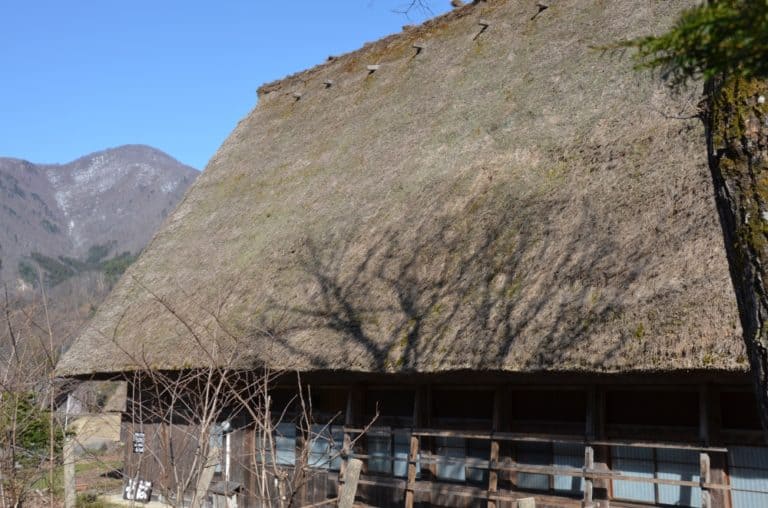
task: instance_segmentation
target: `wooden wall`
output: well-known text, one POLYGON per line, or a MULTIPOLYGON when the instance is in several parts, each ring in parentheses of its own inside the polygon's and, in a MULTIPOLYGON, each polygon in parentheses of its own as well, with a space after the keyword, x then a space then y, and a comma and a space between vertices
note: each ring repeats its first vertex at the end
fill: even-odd
MULTIPOLYGON (((338 422, 347 426, 347 439, 355 439, 358 431, 370 423, 378 403, 380 414, 373 427, 428 430, 419 440, 421 465, 418 477, 414 481, 370 470, 367 437, 360 437, 351 451, 365 460, 357 500, 372 507, 404 506, 410 490, 412 506, 493 507, 514 506, 514 498, 534 496, 538 506, 582 506, 584 493, 556 491, 554 476, 549 476, 549 488, 544 491, 525 489, 526 481, 539 481, 532 473, 493 468, 493 463, 510 466, 521 462, 521 444, 527 439, 542 443, 570 440, 592 444, 595 471, 611 472, 617 466, 610 447, 631 442, 653 445, 676 444, 698 450, 715 450, 733 444, 756 444, 762 437, 749 414, 737 416, 722 411, 749 402, 749 381, 736 377, 716 379, 704 376, 600 378, 576 377, 554 383, 546 377, 521 380, 499 378, 480 385, 472 383, 473 375, 459 376, 433 383, 428 379, 356 379, 345 385, 337 375, 307 376, 318 402, 313 406, 326 419, 338 413, 340 391, 346 394, 346 405, 338 422), (473 454, 472 445, 488 456, 469 459, 485 461, 483 476, 448 478, 438 463, 427 460, 446 450, 445 444, 451 436, 464 440, 468 456, 473 454), (489 437, 475 440, 460 435, 471 431, 489 437)), ((153 480, 159 487, 155 492, 174 489, 171 461, 183 470, 196 444, 184 430, 154 422, 133 421, 127 414, 123 426, 127 476, 153 480), (132 431, 143 430, 151 453, 133 454, 130 446, 132 431), (161 450, 170 439, 176 444, 173 457, 161 450)), ((231 479, 244 487, 239 506, 259 506, 254 480, 249 474, 254 446, 252 427, 241 421, 240 430, 232 434, 231 479)), ((339 472, 319 468, 312 473, 296 497, 298 507, 338 496, 339 472)), ((609 502, 614 506, 642 506, 636 503, 614 499, 614 483, 608 476, 591 480, 594 501, 609 502)), ((727 455, 714 451, 709 464, 711 484, 728 484, 727 455)), ((731 508, 727 489, 711 491, 712 507, 731 508)))

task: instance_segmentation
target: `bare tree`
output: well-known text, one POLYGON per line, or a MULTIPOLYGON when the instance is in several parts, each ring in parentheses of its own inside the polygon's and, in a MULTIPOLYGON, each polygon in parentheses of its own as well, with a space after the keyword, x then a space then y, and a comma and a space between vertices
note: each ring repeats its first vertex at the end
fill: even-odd
MULTIPOLYGON (((357 433, 354 440, 340 432, 343 421, 341 413, 325 415, 318 421, 312 403, 312 388, 304 384, 299 374, 271 370, 265 366, 255 369, 243 369, 238 362, 247 342, 224 326, 221 315, 230 291, 222 291, 223 298, 212 309, 195 306, 193 314, 183 312, 173 302, 136 281, 188 334, 189 339, 208 367, 164 371, 153 368, 151 359, 121 349, 136 364, 136 370, 125 375, 129 386, 127 411, 131 424, 131 456, 125 469, 125 498, 145 500, 151 489, 172 506, 201 508, 213 491, 227 498, 248 487, 241 480, 247 476, 254 487, 247 495, 258 500, 264 506, 292 507, 297 505, 302 488, 321 470, 340 463, 364 433, 357 433), (289 396, 277 400, 273 392, 278 382, 289 396), (206 326, 199 326, 190 316, 207 316, 206 326)), ((189 302, 193 300, 180 289, 175 294, 189 302)), ((113 336, 114 343, 119 344, 118 336, 113 336)))
POLYGON ((53 505, 53 473, 63 436, 62 430, 55 419, 52 374, 55 361, 55 342, 44 295, 41 303, 18 300, 10 297, 7 287, 2 285, 2 326, 0 334, 0 508, 19 507, 27 500, 34 490, 34 485, 47 478, 48 493, 47 504, 53 505))

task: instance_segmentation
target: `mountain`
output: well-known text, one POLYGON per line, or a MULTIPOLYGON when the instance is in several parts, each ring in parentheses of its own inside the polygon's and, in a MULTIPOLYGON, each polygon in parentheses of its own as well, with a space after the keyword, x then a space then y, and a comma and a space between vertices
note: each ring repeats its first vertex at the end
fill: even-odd
POLYGON ((0 280, 21 291, 35 286, 42 272, 48 287, 54 287, 71 278, 90 272, 101 272, 114 279, 148 242, 163 220, 175 207, 198 174, 196 170, 151 147, 140 145, 127 145, 90 154, 66 164, 37 164, 13 158, 0 158, 0 280))

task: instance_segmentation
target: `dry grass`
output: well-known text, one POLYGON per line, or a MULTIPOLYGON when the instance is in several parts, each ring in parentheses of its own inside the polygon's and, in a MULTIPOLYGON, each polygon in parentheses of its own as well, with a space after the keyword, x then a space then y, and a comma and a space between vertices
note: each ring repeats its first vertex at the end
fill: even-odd
POLYGON ((201 335, 210 334, 213 310, 222 309, 222 324, 249 346, 240 354, 243 368, 265 361, 277 368, 436 372, 456 369, 630 371, 693 369, 745 370, 738 320, 707 169, 702 128, 697 121, 665 117, 693 108, 697 90, 673 98, 653 76, 635 74, 628 61, 589 48, 666 26, 688 2, 560 1, 531 22, 531 3, 509 0, 464 10, 417 32, 428 47, 416 57, 401 43, 413 34, 389 38, 313 70, 262 89, 261 104, 237 126, 178 209, 60 364, 60 374, 85 374, 136 368, 128 352, 159 368, 195 367, 205 362, 189 336, 146 289, 168 298, 201 335), (382 68, 368 76, 363 66, 376 60, 382 68), (492 23, 478 38, 480 16, 492 23), (300 87, 300 101, 289 95, 300 87))

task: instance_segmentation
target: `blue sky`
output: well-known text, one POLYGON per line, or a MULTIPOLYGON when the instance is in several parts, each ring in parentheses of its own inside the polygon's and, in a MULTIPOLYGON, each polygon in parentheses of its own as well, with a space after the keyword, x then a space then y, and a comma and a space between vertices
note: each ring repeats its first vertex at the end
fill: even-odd
MULTIPOLYGON (((415 9, 407 16, 393 11, 408 5, 409 0, 285 0, 279 1, 249 0, 134 0, 117 2, 112 0, 1 0, 0 5, 0 156, 16 157, 39 163, 64 163, 94 151, 124 144, 138 143, 152 145, 201 170, 238 121, 254 107, 257 86, 322 62, 329 55, 355 50, 364 43, 401 30, 401 25, 421 22, 431 14, 415 9)), ((449 0, 424 0, 435 16, 449 9, 449 0)))

